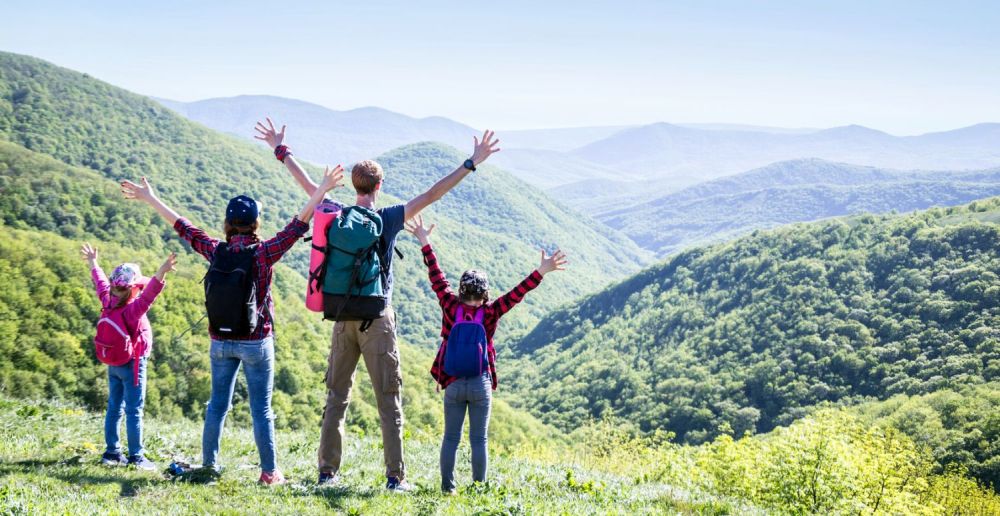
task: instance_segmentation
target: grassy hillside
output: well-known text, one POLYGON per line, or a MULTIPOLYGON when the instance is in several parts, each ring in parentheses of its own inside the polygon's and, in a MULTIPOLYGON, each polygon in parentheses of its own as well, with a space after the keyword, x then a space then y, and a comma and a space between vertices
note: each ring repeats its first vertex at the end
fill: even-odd
POLYGON ((866 216, 760 232, 724 245, 690 250, 602 292, 550 315, 519 343, 520 360, 515 380, 522 405, 560 428, 572 428, 591 418, 621 417, 646 432, 661 429, 675 432, 683 442, 701 442, 721 433, 763 432, 802 415, 805 408, 825 401, 847 401, 898 394, 921 394, 952 386, 997 380, 1000 375, 1000 340, 994 330, 1000 323, 1000 286, 996 286, 1000 244, 1000 198, 956 208, 937 209, 906 216, 866 216))
MULTIPOLYGON (((278 432, 278 460, 291 484, 271 489, 256 486, 257 456, 249 429, 229 426, 222 445, 223 480, 212 486, 172 483, 156 473, 99 467, 101 416, 58 402, 29 403, 2 398, 0 402, 0 505, 13 514, 55 513, 162 512, 165 506, 177 514, 236 513, 314 514, 334 512, 352 514, 822 514, 853 512, 899 514, 991 515, 1000 509, 1000 499, 957 472, 931 473, 922 451, 903 435, 860 426, 860 420, 842 412, 823 412, 767 436, 735 440, 726 436, 709 445, 691 447, 637 440, 613 426, 601 426, 580 437, 581 450, 557 452, 538 445, 492 450, 489 485, 469 486, 468 448, 462 447, 456 471, 460 486, 457 497, 439 494, 438 437, 416 432, 405 441, 409 479, 418 489, 408 496, 386 493, 377 436, 353 436, 347 443, 340 487, 318 490, 314 480, 317 428, 278 432)), ((197 457, 200 428, 189 421, 151 418, 147 420, 147 451, 163 467, 171 460, 197 457)))
POLYGON ((937 206, 952 206, 1000 194, 1000 169, 971 172, 906 172, 829 162, 813 159, 777 163, 738 175, 697 185, 654 200, 601 213, 598 218, 613 228, 622 231, 641 246, 663 256, 688 247, 730 239, 757 229, 773 228, 781 225, 860 213, 907 212, 937 206))

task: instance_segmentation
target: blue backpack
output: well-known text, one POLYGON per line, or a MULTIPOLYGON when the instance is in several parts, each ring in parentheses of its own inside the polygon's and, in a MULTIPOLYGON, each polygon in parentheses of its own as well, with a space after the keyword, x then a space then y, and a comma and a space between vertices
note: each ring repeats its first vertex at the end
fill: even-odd
POLYGON ((444 362, 444 371, 447 375, 460 378, 481 376, 488 368, 487 345, 487 337, 486 330, 483 324, 484 316, 484 310, 480 308, 476 312, 472 320, 466 320, 464 307, 459 305, 456 315, 456 321, 452 328, 447 341, 444 362))

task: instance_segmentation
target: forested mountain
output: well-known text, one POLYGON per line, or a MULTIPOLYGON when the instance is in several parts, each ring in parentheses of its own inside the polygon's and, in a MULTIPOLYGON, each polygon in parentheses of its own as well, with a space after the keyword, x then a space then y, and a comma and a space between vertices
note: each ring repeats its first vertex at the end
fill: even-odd
POLYGON ((1000 168, 970 172, 909 172, 808 159, 777 163, 737 175, 699 184, 642 204, 626 203, 605 206, 595 217, 611 227, 622 231, 641 246, 662 256, 693 245, 712 243, 744 234, 752 230, 859 213, 907 212, 937 206, 952 206, 1000 194, 1000 168))
POLYGON ((619 417, 644 431, 669 430, 684 442, 701 442, 720 433, 762 432, 791 421, 815 404, 928 393, 941 389, 1000 380, 1000 340, 995 329, 1000 325, 1000 229, 1000 198, 954 208, 940 208, 904 216, 862 216, 757 232, 726 244, 688 250, 617 285, 549 315, 515 347, 513 354, 522 356, 514 370, 518 402, 545 420, 568 430, 592 418, 619 417))
MULTIPOLYGON (((90 343, 98 304, 92 302, 86 266, 78 257, 78 247, 85 239, 101 247, 105 267, 127 259, 138 261, 150 272, 168 252, 186 247, 148 207, 122 200, 117 180, 148 175, 164 199, 212 233, 220 236, 221 212, 229 196, 246 192, 262 200, 263 235, 270 234, 306 201, 304 195, 265 149, 210 131, 184 119, 146 99, 36 59, 0 53, 0 141, 0 177, 0 218, 3 222, 0 256, 0 283, 6 285, 0 303, 2 338, 6 344, 0 363, 0 384, 5 393, 28 397, 49 396, 81 400, 96 408, 104 389, 90 343)), ((148 407, 151 414, 200 418, 208 392, 207 341, 204 322, 194 325, 203 312, 203 296, 198 283, 206 263, 189 252, 182 252, 180 271, 153 312, 153 327, 158 333, 148 407)), ((280 425, 303 426, 318 422, 330 326, 302 307, 306 246, 300 243, 276 273, 278 340, 275 405, 282 418, 280 425)), ((398 264, 399 289, 396 298, 404 347, 409 419, 419 426, 435 424, 440 412, 428 372, 431 358, 426 349, 436 346, 440 317, 415 245, 403 239, 400 246, 409 256, 398 264)), ((516 235, 508 236, 476 227, 450 234, 460 223, 434 215, 441 227, 439 242, 446 270, 473 263, 491 272, 497 289, 510 288, 538 264, 536 250, 516 235), (500 247, 505 253, 483 252, 500 247)), ((568 298, 578 282, 564 289, 555 276, 501 331, 522 332, 540 314, 568 298)), ((545 434, 545 428, 511 411, 509 435, 545 434)), ((375 411, 362 395, 351 417, 354 425, 373 429, 375 411)), ((591 289, 609 278, 592 278, 591 289)), ((606 261, 608 274, 621 270, 606 261)))
POLYGON ((782 133, 746 130, 708 130, 663 123, 658 123, 624 130, 573 151, 575 155, 604 166, 625 171, 636 180, 657 180, 665 187, 678 187, 737 173, 779 161, 804 158, 814 158, 900 169, 961 170, 1000 166, 1000 151, 996 144, 1000 137, 1000 124, 982 124, 946 132, 900 137, 855 125, 801 133, 782 133))
MULTIPOLYGON (((123 207, 114 185, 120 179, 148 176, 164 200, 207 230, 221 229, 221 214, 227 200, 238 194, 249 194, 262 202, 262 234, 270 234, 291 219, 307 198, 271 154, 260 146, 221 135, 189 121, 150 100, 34 58, 0 52, 0 137, 73 166, 62 168, 37 156, 27 157, 13 147, 4 147, 10 169, 8 180, 19 183, 18 204, 11 200, 4 220, 25 222, 33 216, 46 225, 59 218, 61 235, 75 237, 72 221, 92 217, 116 243, 131 237, 128 232, 102 220, 103 214, 87 214, 87 205, 108 206, 108 217, 135 207, 123 207), (102 177, 114 183, 86 187, 72 182, 95 181, 102 177), (96 193, 115 196, 110 199, 91 199, 96 193), (63 175, 75 177, 71 182, 59 177, 63 175), (80 173, 81 167, 97 173, 80 173)), ((542 241, 541 234, 498 224, 463 228, 448 217, 462 210, 442 209, 431 214, 442 229, 436 234, 446 271, 453 275, 472 265, 490 272, 497 290, 511 288, 537 265, 536 245, 542 241)), ((556 276, 501 326, 499 337, 524 332, 545 311, 636 270, 640 251, 626 239, 605 230, 602 238, 595 229, 593 246, 622 249, 618 255, 603 253, 581 258, 575 275, 556 276)), ((395 299, 400 319, 401 335, 424 347, 435 347, 440 320, 416 243, 404 236, 399 245, 408 258, 397 262, 399 294, 395 299)), ((533 206, 507 194, 529 187, 498 171, 488 184, 505 192, 511 213, 538 213, 533 206)), ((548 214, 563 225, 574 219, 572 213, 531 192, 524 197, 547 207, 548 214)), ((416 173, 397 160, 387 164, 387 190, 395 192, 393 183, 406 184, 406 174, 416 173)), ((304 278, 308 250, 299 244, 285 261, 304 278)), ((161 239, 176 240, 169 228, 148 211, 136 219, 153 225, 161 239)), ((439 150, 420 147, 408 156, 431 163, 439 150)), ((429 187, 437 177, 428 171, 421 171, 422 186, 429 187)), ((343 189, 338 198, 347 201, 354 198, 343 189)), ((564 243, 552 237, 543 239, 549 245, 564 243)), ((381 205, 399 201, 387 195, 381 205)))

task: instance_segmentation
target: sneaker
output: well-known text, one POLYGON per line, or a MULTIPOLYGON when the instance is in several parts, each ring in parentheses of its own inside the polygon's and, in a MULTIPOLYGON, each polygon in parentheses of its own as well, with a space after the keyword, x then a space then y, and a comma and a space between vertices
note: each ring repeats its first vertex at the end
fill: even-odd
POLYGON ((100 463, 105 466, 123 466, 127 464, 127 460, 124 455, 120 452, 105 452, 102 456, 100 463))
POLYGON ((340 480, 339 476, 336 473, 320 472, 318 478, 317 483, 319 487, 330 487, 334 486, 338 484, 340 480))
POLYGON ((387 481, 386 488, 391 491, 399 493, 408 493, 413 491, 413 486, 404 480, 402 480, 397 477, 387 477, 387 481))
POLYGON ((128 458, 128 465, 136 467, 138 469, 146 471, 152 471, 156 470, 156 466, 154 462, 151 461, 142 455, 133 455, 128 458))
POLYGON ((457 494, 457 489, 453 488, 449 489, 442 489, 442 494, 445 496, 456 496, 457 494))
POLYGON ((270 473, 262 471, 260 477, 258 481, 261 484, 268 486, 273 486, 285 484, 287 482, 280 470, 276 470, 270 473))

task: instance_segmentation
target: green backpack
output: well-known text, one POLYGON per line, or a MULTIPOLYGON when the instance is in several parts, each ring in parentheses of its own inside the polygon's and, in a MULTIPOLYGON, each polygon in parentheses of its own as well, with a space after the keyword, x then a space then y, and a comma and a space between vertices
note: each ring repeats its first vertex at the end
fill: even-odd
POLYGON ((387 305, 384 282, 386 272, 380 259, 379 248, 383 227, 382 219, 377 212, 358 206, 353 206, 344 209, 338 217, 332 222, 328 231, 322 282, 324 313, 324 319, 338 321, 370 321, 382 317, 387 305))

